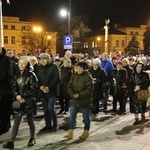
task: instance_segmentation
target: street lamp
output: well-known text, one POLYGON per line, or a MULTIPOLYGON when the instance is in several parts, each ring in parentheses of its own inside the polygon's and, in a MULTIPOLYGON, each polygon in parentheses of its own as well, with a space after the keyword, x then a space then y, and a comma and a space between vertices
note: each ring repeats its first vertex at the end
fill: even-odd
POLYGON ((70 23, 71 17, 71 0, 69 0, 69 5, 67 9, 63 9, 60 11, 60 15, 63 17, 69 16, 68 17, 68 35, 70 35, 71 27, 70 23))

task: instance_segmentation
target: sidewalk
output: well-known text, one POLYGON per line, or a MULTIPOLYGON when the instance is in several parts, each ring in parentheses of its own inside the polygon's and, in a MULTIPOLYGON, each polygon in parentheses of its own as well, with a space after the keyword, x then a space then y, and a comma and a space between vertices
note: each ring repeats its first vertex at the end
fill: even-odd
MULTIPOLYGON (((37 134, 40 129, 44 126, 44 119, 40 117, 35 118, 36 134, 36 144, 34 147, 28 148, 27 145, 29 137, 29 130, 25 119, 22 120, 17 138, 15 142, 15 149, 18 150, 80 150, 93 150, 91 149, 98 150, 150 150, 150 124, 149 120, 148 113, 146 113, 147 121, 144 125, 133 126, 134 118, 133 114, 127 113, 127 115, 121 116, 117 115, 115 116, 111 116, 110 112, 105 113, 101 111, 97 117, 91 116, 91 122, 90 137, 83 141, 78 138, 81 133, 82 135, 83 129, 82 117, 81 113, 78 113, 77 122, 77 127, 74 132, 74 138, 70 140, 66 140, 63 136, 68 132, 66 132, 68 125, 69 115, 58 115, 58 119, 60 128, 57 132, 52 132, 40 134, 37 134)), ((1 150, 4 142, 9 139, 11 131, 5 134, 0 137, 0 150, 1 150)), ((42 116, 43 113, 41 109, 37 112, 39 116, 42 116)), ((109 110, 113 107, 109 105, 108 110, 109 110)), ((13 126, 13 119, 12 124, 13 126)))

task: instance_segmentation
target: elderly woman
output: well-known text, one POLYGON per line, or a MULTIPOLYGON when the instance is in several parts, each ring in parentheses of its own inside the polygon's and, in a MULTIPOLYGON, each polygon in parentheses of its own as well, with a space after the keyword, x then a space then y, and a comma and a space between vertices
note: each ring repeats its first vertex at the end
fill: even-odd
POLYGON ((113 110, 111 114, 114 115, 116 115, 117 111, 117 101, 119 101, 120 106, 119 110, 119 114, 121 115, 124 114, 124 105, 123 98, 125 94, 124 86, 125 87, 126 87, 126 83, 127 73, 126 69, 123 68, 123 64, 122 61, 118 61, 116 64, 116 68, 113 69, 110 76, 111 82, 111 93, 113 97, 113 110))
POLYGON ((19 59, 18 64, 19 69, 19 73, 15 76, 13 86, 13 91, 14 99, 20 102, 22 106, 21 109, 15 111, 14 121, 14 125, 12 131, 10 141, 3 145, 3 148, 12 149, 14 149, 14 142, 17 135, 18 131, 22 116, 25 114, 27 115, 27 120, 30 130, 30 138, 28 144, 29 147, 34 145, 35 143, 35 127, 33 119, 33 114, 35 107, 35 94, 37 86, 37 79, 35 75, 32 71, 32 68, 28 59, 26 56, 24 56, 19 59))
POLYGON ((90 122, 89 113, 91 106, 91 98, 93 90, 93 81, 91 75, 86 71, 87 67, 87 63, 85 62, 80 62, 77 64, 78 68, 77 73, 75 73, 72 75, 68 85, 68 92, 71 98, 70 106, 71 104, 70 111, 69 129, 67 136, 66 134, 65 137, 66 138, 73 138, 73 131, 75 127, 75 122, 77 114, 77 113, 80 109, 81 111, 82 112, 85 126, 84 127, 84 131, 82 135, 78 137, 81 139, 85 139, 89 136, 90 122))
POLYGON ((99 101, 103 98, 103 94, 102 87, 103 83, 106 81, 107 77, 106 73, 100 66, 100 60, 99 58, 95 58, 94 60, 93 58, 92 67, 93 68, 89 69, 89 71, 92 75, 94 82, 94 88, 92 100, 93 105, 92 106, 92 113, 94 116, 98 115, 99 111, 99 101))
POLYGON ((73 72, 73 70, 71 66, 72 64, 71 65, 71 60, 68 58, 64 58, 63 61, 63 65, 60 70, 61 79, 59 85, 60 90, 59 93, 60 94, 59 97, 60 108, 61 108, 59 112, 59 114, 64 113, 62 114, 67 114, 69 110, 69 107, 70 97, 67 91, 67 87, 70 79, 73 72))
POLYGON ((134 73, 130 76, 129 80, 130 94, 130 112, 133 113, 134 113, 135 119, 135 123, 134 121, 133 125, 137 125, 140 124, 140 123, 145 121, 146 104, 146 101, 144 101, 138 100, 137 94, 138 90, 143 89, 148 89, 149 85, 149 77, 147 73, 143 71, 144 67, 144 64, 142 62, 138 62, 135 66, 134 73), (141 114, 141 120, 139 120, 139 114, 141 114))

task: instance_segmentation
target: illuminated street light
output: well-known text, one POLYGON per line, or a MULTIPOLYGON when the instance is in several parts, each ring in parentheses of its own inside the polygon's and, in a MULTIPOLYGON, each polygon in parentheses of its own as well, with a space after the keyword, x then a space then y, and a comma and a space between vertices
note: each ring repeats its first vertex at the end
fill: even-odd
POLYGON ((42 28, 40 27, 33 27, 33 31, 38 33, 42 31, 42 28))
POLYGON ((60 11, 60 15, 63 17, 67 16, 68 18, 68 35, 70 35, 71 27, 70 23, 71 15, 71 0, 69 0, 69 5, 68 9, 63 9, 60 11))
POLYGON ((62 9, 60 12, 60 14, 62 17, 66 17, 67 15, 67 10, 66 9, 62 9))
POLYGON ((48 34, 47 39, 50 40, 51 38, 50 34, 49 36, 48 34))

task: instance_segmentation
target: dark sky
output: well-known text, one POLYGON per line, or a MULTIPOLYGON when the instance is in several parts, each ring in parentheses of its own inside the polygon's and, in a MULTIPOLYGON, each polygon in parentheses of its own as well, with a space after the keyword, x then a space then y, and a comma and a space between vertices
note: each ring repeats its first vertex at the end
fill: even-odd
MULTIPOLYGON (((109 18, 111 22, 111 27, 115 23, 123 23, 121 24, 129 23, 133 23, 148 24, 148 22, 150 18, 150 0, 71 0, 72 4, 71 5, 71 14, 72 16, 77 15, 86 15, 90 17, 89 24, 90 27, 94 30, 100 29, 104 26, 105 22, 104 20, 109 18)), ((21 20, 25 20, 30 21, 34 19, 38 19, 51 24, 51 27, 56 28, 65 20, 59 16, 59 12, 60 8, 67 4, 69 0, 10 0, 11 4, 12 5, 6 5, 5 0, 1 0, 3 1, 3 15, 16 16, 20 16, 21 20)))

